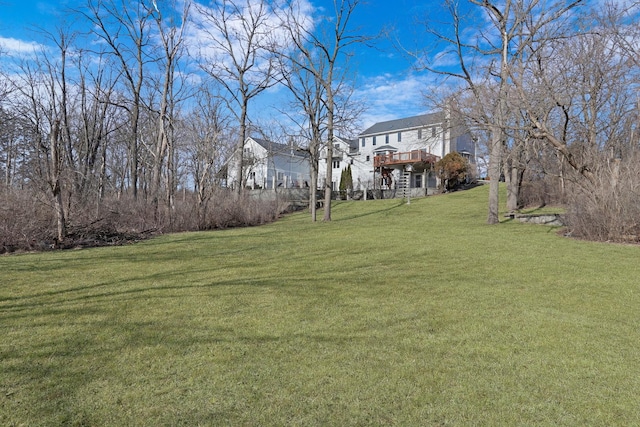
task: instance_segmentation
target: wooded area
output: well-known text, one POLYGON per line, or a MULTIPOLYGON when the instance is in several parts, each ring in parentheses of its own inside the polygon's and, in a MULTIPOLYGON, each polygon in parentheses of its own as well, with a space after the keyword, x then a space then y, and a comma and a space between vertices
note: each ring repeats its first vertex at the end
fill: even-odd
MULTIPOLYGON (((61 245, 76 231, 119 234, 200 229, 260 223, 276 218, 283 206, 258 206, 241 191, 247 178, 243 150, 246 137, 255 133, 290 140, 309 151, 313 189, 317 187, 319 154, 325 146, 328 160, 332 157, 333 136, 354 129, 362 106, 353 101, 348 58, 353 44, 376 43, 372 34, 350 27, 350 18, 362 8, 358 0, 341 0, 323 14, 315 16, 304 1, 220 0, 212 2, 88 0, 84 7, 69 11, 67 22, 61 22, 55 32, 43 33, 40 46, 18 58, 1 55, 0 76, 0 242, 4 248, 61 245), (248 107, 256 96, 277 84, 290 89, 292 104, 279 107, 287 120, 295 124, 285 129, 253 120, 248 107), (228 166, 235 165, 236 176, 227 178, 228 166)), ((638 4, 527 0, 446 2, 437 7, 438 14, 423 15, 425 49, 414 53, 422 70, 442 76, 441 92, 428 95, 430 105, 446 106, 463 115, 486 155, 490 184, 488 223, 499 223, 498 182, 503 178, 508 186, 507 211, 533 204, 565 205, 572 234, 598 240, 637 241, 640 234, 640 173, 638 169, 639 51, 638 4), (446 16, 446 25, 435 25, 434 16, 446 16)), ((325 180, 324 220, 331 220, 331 170, 325 180)), ((315 221, 316 200, 310 200, 311 218, 315 221)))
POLYGON ((463 84, 454 86, 445 96, 467 119, 475 134, 487 147, 489 176, 491 184, 488 223, 499 223, 498 181, 505 180, 507 187, 506 209, 511 212, 530 204, 559 204, 566 206, 570 232, 576 236, 606 241, 637 241, 640 234, 637 219, 640 215, 639 192, 640 174, 635 166, 638 159, 638 112, 640 100, 638 89, 638 3, 611 2, 511 0, 500 2, 468 0, 464 11, 458 2, 446 1, 449 32, 443 32, 427 24, 427 32, 436 38, 436 56, 420 56, 422 68, 463 84), (455 63, 455 67, 440 65, 448 61, 455 63))
MULTIPOLYGON (((248 198, 242 190, 248 177, 243 144, 250 133, 290 140, 310 150, 317 168, 319 148, 347 120, 338 107, 348 69, 334 70, 348 46, 365 38, 350 34, 349 19, 359 2, 352 0, 338 2, 326 15, 309 16, 304 2, 292 1, 279 4, 268 1, 225 0, 213 2, 89 0, 83 8, 69 11, 69 22, 60 22, 57 32, 47 32, 38 48, 18 58, 3 57, 0 73, 0 168, 3 174, 0 240, 4 246, 31 246, 32 240, 53 242, 54 247, 69 239, 71 226, 91 227, 94 223, 109 229, 138 233, 150 230, 169 231, 213 228, 228 225, 248 225, 274 219, 286 206, 271 206, 248 198), (249 105, 257 95, 277 84, 287 86, 296 97, 287 113, 300 125, 284 130, 261 124, 249 115, 249 105), (307 97, 307 84, 315 85, 318 90, 307 97), (226 176, 232 164, 237 176, 226 176), (315 142, 305 142, 310 130, 315 142), (50 232, 50 222, 55 221, 55 234, 50 232), (291 113, 300 107, 305 114, 291 113)), ((331 194, 329 185, 324 219, 330 220, 331 194)))

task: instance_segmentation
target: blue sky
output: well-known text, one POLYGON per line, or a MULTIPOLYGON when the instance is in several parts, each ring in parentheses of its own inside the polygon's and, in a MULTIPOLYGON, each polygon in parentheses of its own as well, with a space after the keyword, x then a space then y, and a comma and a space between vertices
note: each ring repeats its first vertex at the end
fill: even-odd
MULTIPOLYGON (((433 83, 433 76, 413 70, 411 58, 399 52, 390 40, 381 39, 376 42, 376 48, 359 46, 354 54, 352 61, 352 70, 357 77, 356 90, 356 97, 367 105, 367 110, 362 118, 360 127, 364 129, 377 121, 394 119, 428 112, 422 92, 429 89, 433 83)), ((42 42, 42 36, 33 30, 38 27, 46 28, 60 23, 64 18, 64 7, 77 7, 85 2, 77 0, 41 1, 25 0, 0 0, 0 42, 6 50, 13 51, 22 49, 26 52, 32 49, 32 43, 42 42)), ((392 37, 399 40, 405 45, 412 48, 421 43, 419 30, 416 26, 417 19, 423 16, 428 1, 412 0, 370 0, 358 6, 352 20, 353 27, 364 33, 374 34, 386 28, 392 30, 392 37)), ((308 0, 315 6, 332 9, 332 0, 308 0)))

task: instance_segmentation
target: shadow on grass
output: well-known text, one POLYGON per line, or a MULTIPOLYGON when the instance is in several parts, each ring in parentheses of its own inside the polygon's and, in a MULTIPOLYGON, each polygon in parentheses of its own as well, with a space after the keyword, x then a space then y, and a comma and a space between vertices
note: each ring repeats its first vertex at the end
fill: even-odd
MULTIPOLYGON (((352 342, 358 337, 347 337, 329 330, 323 322, 309 333, 275 329, 253 330, 244 326, 254 321, 253 313, 261 311, 259 303, 273 304, 279 301, 270 297, 265 302, 252 295, 251 288, 288 287, 302 300, 306 287, 313 285, 315 296, 321 279, 288 278, 285 282, 275 274, 265 278, 222 280, 183 285, 168 283, 134 288, 137 278, 111 283, 98 283, 43 296, 26 295, 19 303, 2 306, 2 324, 10 330, 13 324, 21 326, 0 349, 0 386, 6 418, 0 417, 6 424, 97 425, 135 422, 139 425, 151 425, 158 421, 171 425, 181 404, 196 405, 202 402, 188 395, 180 396, 185 387, 203 386, 202 368, 209 381, 215 380, 213 372, 221 368, 241 373, 261 353, 274 358, 283 351, 291 351, 303 341, 333 342, 336 348, 352 342), (12 320, 16 317, 29 318, 28 322, 12 320), (152 412, 153 418, 139 418, 152 412), (223 288, 212 292, 205 289, 223 288), (103 419, 105 413, 114 415, 103 419)), ((208 414, 203 406, 187 417, 192 420, 208 414)), ((157 275, 171 281, 185 274, 180 270, 167 278, 162 272, 157 275)))
MULTIPOLYGON (((401 201, 390 206, 379 209, 373 210, 370 209, 365 212, 350 214, 352 215, 341 216, 338 218, 332 220, 338 222, 347 221, 360 218, 377 215, 381 213, 388 212, 395 210, 406 204, 404 200, 399 200, 401 201)), ((346 206, 350 204, 356 203, 367 203, 365 202, 347 202, 339 204, 338 207, 346 206)))

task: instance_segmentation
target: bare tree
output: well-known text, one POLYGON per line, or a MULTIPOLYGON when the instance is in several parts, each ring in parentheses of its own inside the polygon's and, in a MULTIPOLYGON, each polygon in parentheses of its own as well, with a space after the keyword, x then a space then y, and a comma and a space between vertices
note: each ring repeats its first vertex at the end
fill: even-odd
POLYGON ((209 6, 198 5, 199 16, 197 20, 199 29, 204 36, 205 40, 201 50, 201 55, 203 59, 202 68, 226 91, 229 108, 234 114, 239 125, 238 140, 235 153, 236 161, 234 184, 238 194, 242 191, 244 180, 243 168, 244 144, 248 135, 249 119, 248 112, 249 102, 277 82, 274 73, 275 58, 272 33, 275 29, 272 12, 266 0, 251 1, 247 0, 216 0, 209 6))
POLYGON ((542 29, 557 23, 572 9, 580 4, 582 0, 568 1, 561 0, 551 4, 537 0, 509 0, 499 3, 486 0, 468 0, 467 4, 470 8, 470 15, 466 16, 461 14, 458 2, 447 1, 446 6, 452 21, 450 35, 429 26, 427 31, 448 47, 444 54, 455 58, 458 69, 447 69, 433 62, 423 64, 426 69, 448 77, 454 77, 461 80, 472 94, 477 106, 485 106, 476 110, 479 114, 472 119, 486 127, 490 135, 490 148, 489 171, 490 185, 489 206, 487 222, 492 225, 499 222, 499 200, 498 183, 501 172, 502 151, 506 143, 509 117, 508 98, 512 88, 512 69, 521 59, 527 46, 540 35, 542 29), (475 37, 470 39, 463 34, 470 22, 468 16, 476 20, 478 16, 486 17, 490 24, 485 28, 477 28, 475 37), (480 89, 481 85, 492 89, 494 102, 486 103, 486 98, 480 89), (479 61, 486 67, 484 71, 472 68, 475 61, 479 61))
POLYGON ((142 1, 112 0, 88 0, 87 11, 79 11, 91 24, 91 29, 96 36, 106 44, 108 53, 114 56, 119 64, 128 93, 121 107, 126 108, 129 114, 130 122, 128 141, 128 154, 130 185, 134 198, 138 197, 139 161, 139 126, 141 110, 143 106, 143 83, 145 79, 146 65, 154 59, 149 56, 150 34, 152 12, 142 1))
POLYGON ((214 95, 209 88, 203 87, 196 97, 197 107, 184 119, 185 135, 190 142, 184 149, 187 156, 196 195, 196 209, 199 229, 207 228, 207 219, 208 207, 216 188, 220 187, 222 179, 221 174, 230 158, 229 137, 226 132, 229 120, 221 103, 220 98, 214 95))
POLYGON ((305 116, 300 122, 297 117, 292 117, 294 121, 298 122, 298 126, 302 133, 308 141, 307 150, 309 157, 311 181, 309 199, 311 218, 314 223, 317 219, 317 194, 319 170, 320 152, 322 145, 322 139, 325 132, 325 125, 326 112, 323 101, 324 86, 306 70, 294 68, 285 73, 286 86, 290 88, 295 100, 294 106, 300 106, 305 116))
POLYGON ((24 120, 28 121, 33 137, 34 151, 38 155, 33 164, 35 177, 43 181, 51 198, 57 225, 56 239, 60 244, 67 236, 67 214, 64 201, 66 189, 64 175, 69 168, 71 154, 70 95, 68 76, 68 60, 71 36, 61 28, 57 34, 48 34, 56 46, 56 56, 50 55, 43 51, 39 52, 35 61, 23 59, 19 66, 19 73, 15 74, 12 84, 16 95, 13 102, 24 120))
POLYGON ((324 74, 324 63, 320 61, 313 63, 313 57, 307 46, 303 37, 305 32, 311 24, 308 16, 303 13, 298 2, 292 2, 282 17, 283 27, 287 29, 291 38, 296 43, 296 48, 290 51, 280 52, 279 61, 284 85, 288 88, 294 100, 289 111, 283 109, 282 113, 288 116, 296 125, 308 143, 306 148, 309 156, 311 182, 309 200, 311 218, 314 223, 317 219, 317 194, 319 170, 320 152, 324 135, 326 131, 326 124, 325 87, 321 81, 324 74), (302 110, 302 114, 298 114, 298 110, 302 110))
POLYGON ((191 4, 187 1, 183 4, 180 16, 175 17, 170 13, 168 18, 163 19, 161 12, 156 2, 151 7, 147 6, 148 12, 153 18, 156 25, 157 35, 161 45, 161 55, 158 59, 158 64, 162 71, 158 84, 159 106, 157 113, 157 139, 153 153, 152 186, 151 190, 154 207, 158 210, 158 202, 161 186, 161 180, 165 158, 168 154, 166 176, 167 176, 166 187, 167 202, 169 209, 169 218, 171 218, 171 208, 175 191, 174 170, 175 159, 174 126, 177 100, 176 93, 181 88, 177 87, 176 70, 184 50, 183 46, 185 29, 187 24, 191 4))
POLYGON ((333 142, 339 120, 337 104, 339 93, 344 90, 343 83, 349 47, 357 43, 363 43, 372 38, 365 35, 358 34, 349 26, 352 16, 360 2, 359 0, 337 0, 333 2, 334 12, 322 18, 316 28, 307 20, 302 20, 297 1, 289 1, 289 13, 283 17, 283 26, 288 31, 294 45, 294 50, 289 56, 294 72, 305 73, 290 89, 298 92, 297 98, 306 104, 305 111, 311 127, 311 142, 314 152, 319 146, 318 136, 324 134, 326 145, 327 171, 324 184, 324 221, 331 221, 332 183, 332 174, 333 142), (326 121, 322 130, 321 121, 326 121), (340 64, 345 66, 340 70, 340 64))
POLYGON ((122 125, 119 119, 118 108, 114 106, 115 88, 118 82, 117 67, 112 67, 109 58, 105 55, 94 56, 89 51, 78 50, 72 61, 75 66, 75 75, 74 90, 77 94, 78 100, 75 107, 73 132, 74 146, 75 190, 81 203, 88 202, 93 195, 98 209, 105 194, 107 167, 107 156, 109 148, 109 138, 122 125))

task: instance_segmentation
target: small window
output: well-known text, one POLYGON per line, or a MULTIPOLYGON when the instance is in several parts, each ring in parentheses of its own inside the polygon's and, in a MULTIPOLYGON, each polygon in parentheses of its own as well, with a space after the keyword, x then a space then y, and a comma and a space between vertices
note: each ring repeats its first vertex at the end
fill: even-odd
POLYGON ((376 143, 376 136, 373 136, 372 142, 373 140, 372 145, 374 145, 375 147, 376 143))
POLYGON ((341 146, 337 143, 335 144, 334 145, 334 149, 338 150, 340 147, 341 146))
POLYGON ((435 126, 431 128, 431 135, 432 137, 436 137, 436 128, 435 126))
POLYGON ((418 129, 418 139, 422 139, 422 129, 418 129))
POLYGON ((332 163, 334 169, 336 169, 340 168, 340 161, 338 160, 334 160, 332 163))
POLYGON ((370 161, 370 157, 368 154, 366 157, 366 161, 369 162, 370 161))
POLYGON ((365 143, 366 139, 365 138, 361 138, 361 146, 364 147, 365 147, 366 144, 365 143))
POLYGON ((389 142, 389 135, 387 135, 389 134, 385 135, 385 144, 387 144, 388 146, 389 142))
POLYGON ((414 188, 422 188, 422 175, 418 174, 414 175, 414 188))
POLYGON ((397 135, 397 141, 400 142, 402 141, 402 132, 398 132, 397 135))

